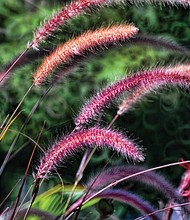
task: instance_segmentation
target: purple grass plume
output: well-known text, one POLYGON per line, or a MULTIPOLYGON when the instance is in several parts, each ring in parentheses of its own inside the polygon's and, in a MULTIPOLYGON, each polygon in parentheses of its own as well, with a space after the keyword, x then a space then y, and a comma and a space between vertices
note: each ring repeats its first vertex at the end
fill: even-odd
POLYGON ((100 147, 106 146, 120 153, 126 157, 128 157, 136 161, 143 161, 144 157, 140 148, 131 140, 125 137, 121 134, 115 131, 110 130, 96 127, 85 130, 81 130, 68 135, 53 145, 51 149, 42 157, 39 167, 37 169, 37 173, 36 178, 42 178, 48 174, 52 170, 64 159, 71 154, 84 148, 84 146, 92 146, 96 145, 100 147))
POLYGON ((77 0, 75 1, 74 1, 69 4, 61 9, 56 13, 48 20, 34 33, 34 37, 31 46, 32 44, 33 49, 34 49, 38 50, 40 43, 46 40, 47 37, 49 36, 62 25, 66 23, 66 22, 74 17, 75 17, 88 11, 92 8, 96 6, 102 6, 110 3, 109 2, 108 0, 77 0))
MULTIPOLYGON (((100 174, 98 174, 98 178, 94 177, 90 179, 86 186, 87 189, 91 187, 92 184, 92 186, 91 190, 93 191, 97 191, 117 180, 124 178, 124 177, 132 175, 136 173, 141 172, 146 170, 146 168, 138 166, 132 166, 128 165, 130 166, 121 166, 111 167, 104 171, 100 174), (95 178, 96 180, 94 184, 94 182, 95 178)), ((136 181, 148 185, 146 186, 151 186, 155 189, 159 190, 164 196, 177 202, 182 202, 182 197, 177 193, 177 189, 174 188, 165 178, 160 175, 156 173, 151 171, 152 172, 146 172, 131 178, 126 181, 136 181)))
POLYGON ((181 86, 187 88, 189 87, 190 79, 189 69, 188 64, 186 68, 183 72, 178 65, 178 69, 172 68, 169 69, 165 68, 158 68, 137 73, 131 76, 126 77, 107 87, 103 89, 89 100, 82 108, 75 120, 76 129, 81 129, 84 125, 89 123, 89 121, 101 113, 103 109, 104 109, 113 101, 117 98, 123 93, 127 91, 130 91, 142 85, 146 87, 154 83, 157 86, 164 84, 168 84, 181 86))

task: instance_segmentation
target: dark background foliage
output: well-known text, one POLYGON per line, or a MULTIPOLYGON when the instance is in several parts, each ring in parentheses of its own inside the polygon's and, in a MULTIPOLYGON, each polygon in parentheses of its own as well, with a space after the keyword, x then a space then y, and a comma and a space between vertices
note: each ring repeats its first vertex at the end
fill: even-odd
MULTIPOLYGON (((73 129, 73 119, 79 110, 80 106, 97 90, 113 80, 132 72, 160 65, 167 65, 188 60, 184 55, 175 53, 164 49, 150 47, 146 45, 128 45, 101 51, 79 63, 75 72, 51 90, 23 132, 36 140, 45 120, 45 128, 40 141, 41 145, 47 147, 57 138, 73 129)), ((113 126, 125 131, 144 147, 147 166, 154 166, 177 161, 181 158, 188 159, 190 155, 189 147, 190 141, 190 121, 189 117, 190 103, 189 91, 173 87, 162 89, 149 95, 135 106, 133 110, 119 118, 113 126)), ((57 43, 63 42, 71 37, 89 29, 93 29, 105 25, 127 21, 133 23, 140 29, 140 33, 166 37, 175 41, 188 48, 190 44, 190 31, 189 27, 190 19, 189 9, 146 5, 137 7, 128 4, 127 6, 102 8, 100 11, 78 17, 69 22, 43 44, 45 53, 56 47, 57 43)), ((62 1, 48 1, 0 0, 0 52, 1 56, 0 63, 2 69, 24 49, 28 41, 32 40, 33 32, 46 18, 63 5, 62 1)), ((5 119, 6 115, 12 112, 32 82, 32 75, 42 58, 41 52, 37 52, 29 60, 25 61, 21 67, 13 71, 10 78, 4 86, 0 88, 0 124, 5 119)), ((30 142, 8 163, 0 183, 0 195, 1 201, 23 174, 34 144, 30 142)), ((47 85, 41 88, 36 88, 29 94, 21 107, 22 113, 11 126, 11 130, 18 130, 42 92, 47 85)), ((66 183, 73 183, 73 179, 81 158, 82 154, 69 159, 60 170, 66 183)), ((112 152, 100 150, 96 153, 87 169, 84 179, 88 176, 87 174, 101 168, 106 163, 112 152)), ((9 130, 0 146, 0 158, 2 162, 15 136, 15 132, 9 130)), ((179 167, 171 168, 161 172, 166 176, 177 186, 180 180, 183 169, 179 167)), ((116 113, 118 103, 115 102, 103 117, 102 125, 108 124, 116 113)), ((22 135, 14 150, 14 152, 29 140, 22 135)), ((34 171, 40 157, 38 152, 35 157, 29 176, 34 171)), ((115 156, 112 164, 123 164, 127 162, 122 158, 115 156)), ((44 187, 45 189, 59 181, 51 177, 44 187)), ((159 194, 149 194, 148 199, 158 200, 159 194)), ((141 192, 147 198, 147 189, 142 188, 141 192)), ((15 201, 16 190, 9 199, 15 201)), ((31 175, 28 185, 33 180, 31 175)))

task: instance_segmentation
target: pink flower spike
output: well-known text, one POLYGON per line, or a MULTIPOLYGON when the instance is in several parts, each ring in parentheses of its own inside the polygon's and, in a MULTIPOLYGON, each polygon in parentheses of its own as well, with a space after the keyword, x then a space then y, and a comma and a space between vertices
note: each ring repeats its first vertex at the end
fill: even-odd
POLYGON ((144 157, 140 148, 131 140, 125 137, 121 134, 115 131, 105 129, 96 127, 85 130, 81 130, 71 134, 67 136, 53 145, 51 149, 45 155, 41 160, 36 177, 38 178, 42 178, 52 170, 60 162, 66 157, 72 153, 78 151, 82 149, 84 145, 91 146, 95 144, 99 147, 106 146, 122 154, 126 157, 128 157, 136 161, 143 161, 144 157))
POLYGON ((189 65, 183 65, 183 72, 178 65, 177 69, 173 68, 162 68, 154 69, 142 72, 138 72, 137 74, 124 78, 102 90, 89 100, 86 105, 84 105, 79 114, 75 120, 76 129, 81 129, 83 125, 89 123, 90 120, 96 116, 115 99, 121 95, 122 93, 143 85, 146 89, 151 88, 154 83, 154 88, 164 84, 178 85, 184 87, 189 87, 190 83, 189 65))
POLYGON ((55 14, 41 27, 34 33, 34 38, 32 43, 32 47, 35 49, 38 49, 40 42, 44 41, 47 37, 61 25, 62 25, 67 21, 72 18, 78 15, 83 13, 92 7, 99 6, 102 4, 107 4, 107 0, 93 0, 95 1, 89 0, 76 0, 78 1, 74 1, 69 4, 64 8, 63 8, 55 14))

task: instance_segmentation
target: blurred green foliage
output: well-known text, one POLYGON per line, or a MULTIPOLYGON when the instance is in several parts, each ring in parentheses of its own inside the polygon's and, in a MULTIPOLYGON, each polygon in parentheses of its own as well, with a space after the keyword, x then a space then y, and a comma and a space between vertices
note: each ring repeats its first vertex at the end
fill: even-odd
MULTIPOLYGON (((45 130, 42 135, 40 144, 47 147, 58 137, 72 130, 73 126, 73 119, 79 110, 80 106, 99 89, 107 83, 138 70, 164 64, 166 65, 184 61, 186 57, 163 49, 153 48, 146 46, 129 46, 125 46, 99 52, 79 64, 75 72, 61 83, 54 87, 37 110, 23 132, 36 140, 45 120, 45 130)), ((137 104, 135 109, 121 117, 114 126, 125 130, 136 139, 141 140, 145 150, 147 164, 153 166, 175 161, 181 158, 188 159, 190 155, 189 147, 190 143, 190 121, 189 117, 190 103, 190 96, 188 92, 177 88, 160 89, 157 93, 150 95, 140 103, 137 104)), ((127 21, 133 23, 139 28, 141 33, 159 36, 166 36, 185 46, 189 47, 190 39, 190 14, 188 9, 144 5, 140 7, 128 6, 103 8, 98 12, 81 16, 69 22, 43 44, 44 50, 54 47, 58 43, 63 42, 71 37, 84 31, 112 23, 117 23, 127 21)), ((23 0, 0 0, 0 51, 1 57, 0 61, 1 69, 25 48, 28 41, 32 41, 33 31, 60 6, 54 1, 31 1, 33 4, 23 0)), ((0 98, 0 125, 8 114, 12 113, 19 101, 32 83, 32 74, 41 60, 32 60, 13 72, 7 82, 1 89, 0 98)), ((8 165, 2 178, 1 185, 1 201, 17 181, 18 177, 22 177, 26 164, 29 159, 33 146, 30 142, 8 165), (14 170, 13 178, 9 181, 9 176, 12 176, 12 170, 14 170)), ((20 108, 23 112, 11 126, 12 130, 18 131, 33 106, 37 101, 47 85, 41 88, 36 88, 29 94, 20 108)), ((96 153, 86 173, 90 173, 94 166, 99 169, 104 165, 112 153, 108 151, 102 151, 96 153)), ((0 144, 1 163, 16 134, 10 130, 0 144)), ((64 174, 68 169, 63 169, 65 182, 72 182, 81 158, 81 154, 77 160, 72 159, 70 173, 64 174)), ((178 185, 182 169, 178 167, 165 170, 175 185, 178 185)), ((107 110, 102 123, 107 124, 112 118, 116 112, 118 103, 115 103, 110 110, 107 110)), ((28 140, 21 136, 14 150, 18 149, 28 140)), ((123 158, 114 157, 113 163, 126 163, 123 158)), ((158 199, 158 194, 148 194, 149 199, 158 199)), ((124 207, 120 211, 118 207, 118 213, 125 216, 124 207)), ((16 193, 11 195, 10 200, 14 201, 16 193)), ((142 188, 142 194, 146 196, 146 189, 142 188)), ((35 160, 39 160, 39 151, 35 160)))

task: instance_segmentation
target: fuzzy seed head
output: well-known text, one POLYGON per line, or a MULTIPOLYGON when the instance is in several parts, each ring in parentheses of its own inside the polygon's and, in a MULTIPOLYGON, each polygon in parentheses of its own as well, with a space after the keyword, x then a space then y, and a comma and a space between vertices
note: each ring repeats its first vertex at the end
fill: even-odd
MULTIPOLYGON (((117 82, 109 86, 98 93, 90 100, 84 106, 79 114, 75 120, 76 129, 81 129, 83 125, 88 123, 90 120, 96 116, 106 107, 117 97, 121 95, 124 92, 129 91, 138 87, 142 87, 146 92, 154 86, 154 88, 164 84, 178 85, 184 87, 189 87, 190 79, 189 65, 183 65, 184 67, 183 72, 178 65, 176 69, 174 68, 159 68, 142 72, 139 72, 131 76, 124 78, 117 82)), ((139 95, 139 90, 138 92, 134 95, 139 95)), ((136 100, 136 97, 132 97, 136 100)))
POLYGON ((137 33, 138 29, 132 25, 128 25, 120 24, 122 25, 117 25, 107 28, 101 28, 95 31, 89 31, 85 33, 80 36, 75 38, 68 41, 64 44, 59 46, 58 47, 50 56, 46 57, 42 63, 39 67, 34 75, 34 83, 39 86, 46 78, 49 74, 53 72, 58 66, 62 64, 71 62, 73 57, 77 55, 79 56, 83 56, 85 52, 93 53, 93 51, 97 48, 102 48, 106 46, 111 45, 118 43, 122 41, 125 41, 132 36, 137 33))
POLYGON ((88 10, 92 7, 99 6, 106 4, 108 4, 107 2, 109 1, 105 0, 93 0, 95 1, 89 0, 76 0, 78 1, 74 1, 69 4, 64 8, 63 8, 52 16, 48 21, 44 23, 44 25, 37 30, 34 34, 34 38, 32 44, 32 46, 33 48, 38 50, 39 46, 39 44, 43 41, 49 36, 51 35, 51 33, 55 31, 59 26, 64 24, 65 22, 74 17, 78 15, 83 13, 88 10))
POLYGON ((45 155, 41 160, 40 166, 39 166, 37 174, 37 178, 41 178, 51 171, 50 170, 54 169, 57 164, 73 152, 78 151, 86 145, 91 146, 95 144, 99 147, 106 146, 120 153, 125 156, 130 158, 136 161, 143 161, 144 157, 139 147, 131 140, 125 137, 121 134, 117 132, 105 129, 97 128, 99 127, 95 127, 87 130, 81 130, 71 134, 67 136, 53 145, 51 149, 45 155))

